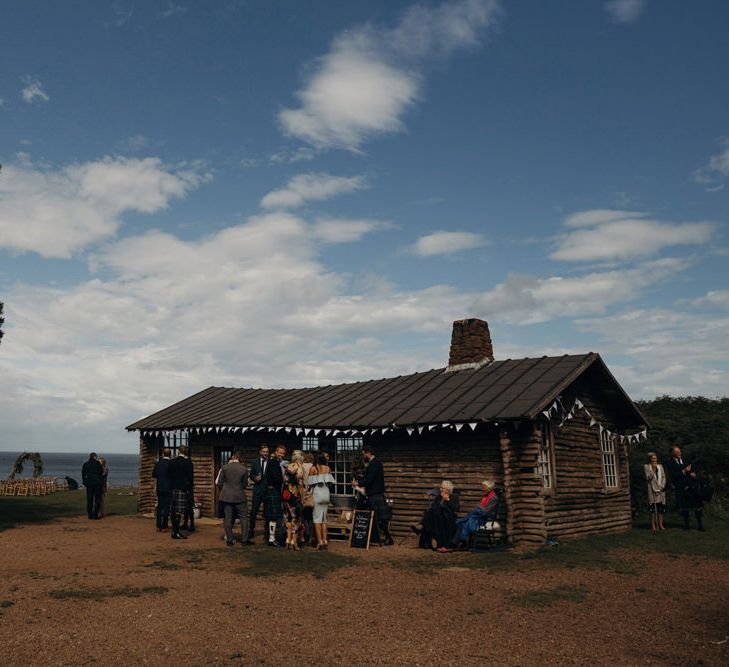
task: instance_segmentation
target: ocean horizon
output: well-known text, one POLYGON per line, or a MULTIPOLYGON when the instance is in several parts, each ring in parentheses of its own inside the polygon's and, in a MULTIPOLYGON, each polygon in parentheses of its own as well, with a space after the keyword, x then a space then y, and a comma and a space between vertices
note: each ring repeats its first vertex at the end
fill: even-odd
MULTIPOLYGON (((81 469, 84 463, 88 458, 88 452, 39 452, 43 462, 43 476, 62 477, 71 477, 81 484, 81 469)), ((105 453, 99 450, 98 455, 104 458, 109 469, 108 485, 112 487, 129 486, 136 486, 138 481, 138 454, 131 454, 105 453)), ((10 476, 15 461, 22 451, 0 451, 0 479, 6 478, 10 476)), ((33 470, 33 462, 25 461, 23 468, 23 473, 16 478, 28 478, 32 476, 33 470)))

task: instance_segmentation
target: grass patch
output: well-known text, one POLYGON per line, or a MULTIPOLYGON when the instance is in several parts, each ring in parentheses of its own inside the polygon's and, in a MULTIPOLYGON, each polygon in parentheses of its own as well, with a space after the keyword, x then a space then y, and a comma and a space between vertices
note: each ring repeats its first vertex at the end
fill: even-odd
MULTIPOLYGON (((524 553, 505 552, 483 553, 455 553, 444 555, 424 553, 416 558, 402 561, 402 566, 424 575, 433 575, 447 568, 461 567, 493 573, 507 571, 531 570, 545 568, 561 568, 574 569, 582 567, 607 570, 623 575, 636 576, 641 573, 639 554, 644 553, 662 553, 674 558, 687 557, 721 560, 729 560, 729 516, 719 512, 707 512, 705 519, 706 532, 686 531, 676 527, 657 533, 649 531, 648 515, 641 516, 632 530, 625 533, 594 536, 562 542, 555 546, 544 547, 524 553)), ((673 516, 672 521, 681 521, 680 517, 673 516)))
POLYGON ((574 586, 565 585, 550 589, 537 590, 513 595, 510 598, 513 603, 526 608, 544 608, 549 607, 556 603, 564 601, 579 603, 583 602, 586 598, 589 592, 588 588, 582 585, 574 586))
MULTIPOLYGON (((321 579, 338 569, 349 566, 355 563, 356 559, 350 556, 329 552, 315 552, 311 550, 304 550, 286 553, 266 547, 254 547, 246 549, 243 555, 245 565, 235 570, 237 574, 256 577, 279 576, 298 574, 321 579)), ((242 556, 239 551, 238 557, 242 556)))
MULTIPOLYGON (((74 491, 60 491, 45 496, 31 497, 0 497, 0 531, 22 524, 40 523, 63 517, 86 515, 86 496, 84 488, 74 491)), ((136 491, 131 488, 111 488, 107 495, 107 515, 129 515, 137 513, 137 502, 136 491)))
POLYGON ((157 594, 162 594, 167 592, 169 588, 162 586, 158 586, 136 587, 126 586, 118 588, 101 588, 79 589, 70 590, 68 589, 57 589, 49 592, 49 596, 55 599, 89 600, 96 601, 101 601, 108 598, 117 597, 141 597, 142 595, 157 594))

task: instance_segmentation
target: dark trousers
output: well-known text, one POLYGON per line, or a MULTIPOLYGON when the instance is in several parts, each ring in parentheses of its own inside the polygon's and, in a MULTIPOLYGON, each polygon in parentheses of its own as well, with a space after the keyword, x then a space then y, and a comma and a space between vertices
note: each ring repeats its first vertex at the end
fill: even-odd
POLYGON ((258 489, 254 487, 252 494, 252 500, 249 524, 249 537, 253 537, 257 516, 260 510, 266 491, 265 487, 258 489))
POLYGON ((374 511, 376 521, 372 528, 371 538, 371 542, 379 542, 392 539, 389 531, 390 511, 383 494, 376 494, 368 497, 370 509, 374 511))
POLYGON ((167 530, 169 521, 171 497, 171 492, 157 492, 156 524, 158 528, 167 530))
POLYGON ((86 486, 87 506, 87 513, 89 519, 98 519, 101 502, 103 486, 99 485, 94 485, 90 486, 86 486))
POLYGON ((236 513, 241 525, 241 539, 246 540, 249 534, 248 523, 248 515, 247 504, 245 500, 240 503, 224 503, 224 526, 226 541, 233 542, 233 534, 232 530, 236 513))

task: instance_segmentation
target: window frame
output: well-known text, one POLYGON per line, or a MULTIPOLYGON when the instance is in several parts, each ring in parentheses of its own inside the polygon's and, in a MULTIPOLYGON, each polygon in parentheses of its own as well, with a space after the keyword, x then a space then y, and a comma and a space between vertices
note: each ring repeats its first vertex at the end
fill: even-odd
POLYGON ((180 446, 187 446, 189 451, 189 431, 180 429, 182 430, 164 432, 163 435, 162 442, 158 447, 158 458, 162 458, 164 448, 169 448, 171 451, 170 459, 178 457, 180 446))
POLYGON ((332 469, 332 473, 335 479, 335 494, 353 496, 355 492, 351 485, 352 473, 352 465, 358 456, 364 444, 362 436, 336 436, 336 446, 332 469))
POLYGON ((555 460, 554 447, 554 433, 551 424, 548 420, 544 420, 541 424, 540 433, 541 431, 540 444, 537 461, 537 471, 542 483, 542 493, 546 495, 554 494, 556 487, 555 460), (544 484, 547 480, 549 484, 544 484))
POLYGON ((603 478, 604 489, 608 492, 612 492, 620 490, 620 480, 619 453, 617 447, 618 436, 603 428, 599 432, 599 441, 601 457, 601 466, 603 478), (612 473, 608 470, 612 467, 612 473), (611 479, 614 483, 610 483, 611 479))

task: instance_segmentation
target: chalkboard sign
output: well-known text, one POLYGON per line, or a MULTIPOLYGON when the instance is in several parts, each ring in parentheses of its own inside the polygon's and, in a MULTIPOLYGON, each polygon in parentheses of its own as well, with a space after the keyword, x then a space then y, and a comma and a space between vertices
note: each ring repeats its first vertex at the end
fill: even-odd
POLYGON ((369 549, 370 540, 373 524, 374 511, 369 510, 359 509, 354 511, 350 536, 350 547, 369 549))

